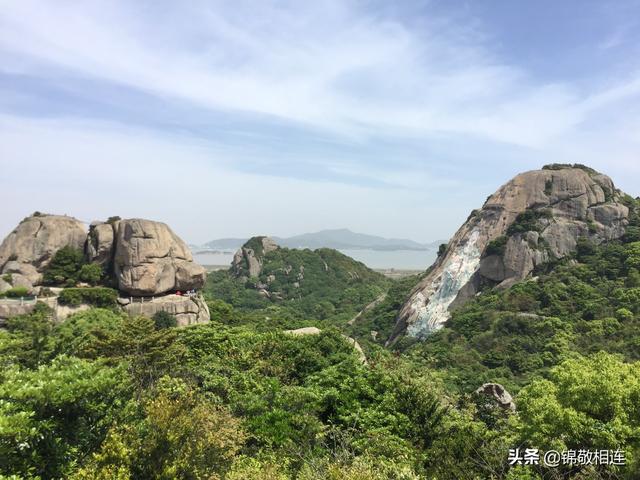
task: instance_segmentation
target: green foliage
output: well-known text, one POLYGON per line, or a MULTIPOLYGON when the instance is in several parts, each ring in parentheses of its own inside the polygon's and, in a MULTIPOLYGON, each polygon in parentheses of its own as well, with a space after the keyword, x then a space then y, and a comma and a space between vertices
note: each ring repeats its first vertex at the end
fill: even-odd
POLYGON ((488 291, 454 312, 451 319, 443 329, 430 336, 425 342, 409 347, 408 352, 425 365, 442 371, 452 389, 469 392, 483 382, 496 381, 504 384, 513 392, 530 381, 532 377, 546 373, 553 367, 576 353, 587 355, 601 350, 621 354, 628 360, 640 360, 640 323, 637 318, 640 311, 640 290, 634 260, 638 244, 596 246, 581 240, 576 258, 584 263, 574 264, 567 262, 557 264, 550 273, 541 275, 537 280, 521 283, 505 291, 488 291))
POLYGON ((122 329, 127 316, 109 309, 93 308, 76 313, 67 318, 64 322, 54 327, 53 334, 54 349, 57 354, 63 354, 92 359, 98 358, 102 351, 102 342, 122 329))
POLYGON ((508 240, 508 236, 501 236, 489 242, 484 252, 484 256, 489 256, 494 255, 503 256, 505 251, 508 240))
MULTIPOLYGON (((518 396, 519 415, 514 422, 520 441, 544 450, 555 449, 559 451, 582 448, 586 445, 593 449, 615 450, 620 449, 624 451, 627 460, 631 465, 637 462, 640 451, 640 410, 638 400, 640 396, 640 363, 626 364, 615 356, 601 352, 587 358, 581 357, 565 361, 550 372, 549 378, 536 380, 522 390, 518 396)), ((598 466, 599 472, 619 473, 621 467, 598 466)))
POLYGON ((569 168, 580 169, 585 171, 590 174, 597 174, 598 172, 592 168, 578 163, 574 164, 552 163, 554 164, 549 164, 542 167, 543 170, 561 170, 569 168))
POLYGON ((66 288, 61 291, 58 297, 58 302, 64 305, 77 306, 81 304, 87 304, 104 308, 113 307, 117 305, 117 300, 118 294, 116 290, 104 287, 91 287, 87 288, 66 288))
POLYGON ((142 402, 142 417, 124 425, 115 425, 110 431, 100 450, 94 454, 88 464, 75 475, 75 479, 115 478, 166 479, 183 478, 204 480, 214 478, 228 470, 235 456, 244 442, 245 436, 238 420, 230 415, 227 410, 213 403, 182 381, 165 377, 142 402))
POLYGON ((35 368, 49 360, 54 350, 54 341, 52 337, 53 325, 53 312, 45 303, 38 302, 32 313, 9 318, 6 323, 6 331, 0 338, 0 360, 3 366, 15 364, 29 368, 35 368))
POLYGON ((440 257, 445 253, 448 247, 448 244, 444 243, 439 245, 437 256, 440 257))
POLYGON ((15 366, 3 371, 0 378, 0 470, 2 474, 17 474, 30 477, 62 478, 67 476, 78 460, 100 445, 109 424, 120 407, 120 399, 126 396, 128 385, 123 369, 108 368, 94 362, 60 356, 49 365, 41 366, 36 370, 28 370, 15 366))
POLYGON ((224 323, 230 323, 234 317, 234 310, 233 306, 222 300, 208 300, 207 304, 210 314, 210 318, 212 321, 224 323))
POLYGON ((19 298, 26 297, 28 296, 30 292, 28 288, 20 286, 16 286, 11 288, 2 294, 8 298, 19 298))
POLYGON ((156 329, 172 328, 177 326, 177 321, 175 316, 167 312, 163 311, 159 311, 154 314, 153 318, 156 329))
POLYGON ((263 268, 259 277, 247 280, 236 277, 232 271, 213 271, 208 277, 205 293, 210 309, 212 319, 230 324, 264 324, 265 317, 270 320, 265 327, 279 327, 294 328, 315 320, 313 324, 319 327, 344 323, 384 292, 391 281, 371 269, 333 249, 303 250, 280 248, 266 254, 263 259, 263 268), (267 289, 270 295, 259 293, 258 284, 267 289))
POLYGON ((78 273, 78 279, 83 282, 85 282, 93 286, 97 285, 102 279, 104 274, 102 266, 96 263, 90 263, 82 266, 78 273))
POLYGON ((531 231, 538 232, 542 229, 540 221, 542 219, 549 219, 553 215, 547 210, 540 210, 528 209, 518 215, 514 221, 508 228, 506 234, 509 237, 519 233, 525 233, 531 231))
POLYGON ((64 246, 55 253, 51 261, 44 271, 43 276, 44 285, 69 286, 74 286, 78 281, 80 271, 85 262, 84 255, 81 250, 71 246, 64 246))

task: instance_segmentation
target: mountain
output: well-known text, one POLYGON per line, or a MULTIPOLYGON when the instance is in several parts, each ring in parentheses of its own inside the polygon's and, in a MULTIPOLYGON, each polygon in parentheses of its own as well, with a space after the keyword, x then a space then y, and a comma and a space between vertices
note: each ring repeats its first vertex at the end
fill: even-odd
POLYGON ((536 268, 571 255, 582 240, 598 244, 624 236, 629 220, 630 206, 634 204, 634 199, 616 189, 610 178, 582 165, 555 164, 518 175, 489 197, 481 209, 473 211, 451 240, 428 273, 415 287, 397 316, 394 331, 387 344, 393 343, 403 334, 421 338, 442 327, 450 316, 450 310, 459 306, 482 290, 492 287, 505 289, 529 277, 536 268))
POLYGON ((370 269, 363 264, 333 249, 324 248, 313 250, 282 247, 269 237, 260 236, 251 238, 236 252, 230 270, 211 272, 205 291, 212 298, 220 299, 236 308, 247 309, 262 309, 277 304, 285 307, 291 316, 298 318, 325 320, 338 312, 354 315, 386 290, 390 281, 381 274, 370 269))
MULTIPOLYGON (((290 237, 270 237, 281 246, 291 248, 308 248, 312 249, 323 248, 344 249, 399 250, 413 250, 420 251, 436 249, 441 242, 436 242, 425 244, 406 239, 389 239, 377 236, 353 232, 347 229, 332 229, 311 233, 307 233, 290 237)), ((208 249, 225 250, 235 250, 241 247, 247 240, 238 238, 223 238, 208 242, 202 246, 208 249)))

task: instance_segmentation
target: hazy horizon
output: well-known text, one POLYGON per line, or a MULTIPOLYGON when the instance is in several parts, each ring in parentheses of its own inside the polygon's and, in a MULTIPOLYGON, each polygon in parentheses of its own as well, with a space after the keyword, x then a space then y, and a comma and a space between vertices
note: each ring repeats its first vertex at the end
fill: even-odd
POLYGON ((542 2, 406 1, 400 5, 382 1, 260 2, 84 2, 0 1, 0 202, 6 206, 0 220, 2 238, 24 217, 37 210, 92 221, 114 216, 147 218, 167 222, 187 243, 200 244, 216 238, 270 234, 284 236, 335 228, 426 243, 451 236, 473 210, 515 174, 551 163, 583 163, 611 176, 618 188, 636 197, 640 192, 640 4, 637 0, 542 2))

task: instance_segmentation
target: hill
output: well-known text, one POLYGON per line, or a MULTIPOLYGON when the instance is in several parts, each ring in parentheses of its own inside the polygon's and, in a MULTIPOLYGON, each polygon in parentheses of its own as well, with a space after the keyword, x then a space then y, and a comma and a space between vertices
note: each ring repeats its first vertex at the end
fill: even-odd
MULTIPOLYGON (((390 282, 387 278, 334 249, 292 249, 279 246, 269 237, 253 237, 239 249, 229 270, 212 272, 205 287, 206 298, 223 301, 239 311, 257 316, 261 315, 260 311, 270 308, 268 316, 277 321, 277 316, 309 321, 318 320, 333 324, 342 319, 347 319, 385 291, 390 282)), ((287 326, 303 326, 295 321, 287 326)))
MULTIPOLYGON (((307 248, 314 249, 321 248, 344 249, 399 250, 431 250, 437 248, 440 242, 425 244, 406 239, 389 239, 377 236, 358 233, 353 232, 347 229, 332 229, 311 233, 307 233, 290 237, 272 237, 280 246, 291 248, 307 248)), ((223 238, 208 242, 202 246, 208 249, 226 250, 239 248, 248 240, 237 238, 223 238)))
POLYGON ((596 244, 618 239, 623 236, 629 223, 630 208, 634 203, 634 199, 616 189, 610 178, 582 165, 553 164, 536 171, 526 172, 515 177, 488 198, 481 209, 473 211, 439 256, 433 268, 414 289, 398 315, 393 333, 389 340, 390 345, 404 334, 419 338, 427 336, 442 327, 450 317, 449 312, 488 287, 507 288, 529 277, 534 270, 542 265, 573 254, 580 239, 586 239, 596 244))

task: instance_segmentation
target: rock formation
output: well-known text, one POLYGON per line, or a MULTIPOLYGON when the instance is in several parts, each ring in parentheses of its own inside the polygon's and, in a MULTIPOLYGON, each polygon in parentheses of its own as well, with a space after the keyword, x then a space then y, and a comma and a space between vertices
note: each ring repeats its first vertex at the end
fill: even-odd
MULTIPOLYGON (((42 282, 42 274, 57 251, 68 245, 84 251, 87 261, 100 264, 124 297, 121 302, 125 311, 150 315, 163 310, 175 315, 179 325, 205 322, 209 320, 208 308, 201 298, 194 296, 165 295, 159 298, 130 300, 134 297, 152 297, 179 290, 184 291, 202 288, 206 278, 206 272, 203 267, 193 262, 192 255, 186 245, 166 224, 143 219, 115 220, 106 223, 98 222, 91 223, 88 235, 82 222, 68 216, 45 215, 37 213, 23 221, 0 245, 0 294, 14 287, 24 287, 31 291, 42 282)), ((28 311, 34 305, 6 302, 6 313, 0 312, 0 319, 17 309, 28 311)), ((60 312, 59 318, 65 318, 67 311, 54 300, 53 309, 60 312)))
POLYGON ((496 402, 499 407, 505 410, 515 411, 516 407, 512 397, 506 389, 501 384, 493 383, 485 383, 475 391, 476 394, 485 396, 496 402))
POLYGON ((558 259, 574 252, 579 238, 586 238, 595 243, 619 238, 624 234, 628 220, 629 209, 622 203, 622 195, 608 177, 583 166, 553 165, 540 170, 527 172, 517 176, 488 198, 481 210, 474 211, 450 241, 446 249, 429 272, 413 290, 397 317, 394 331, 387 344, 393 343, 402 333, 421 338, 440 328, 449 317, 449 311, 473 296, 486 286, 508 287, 524 279, 539 265, 553 259, 558 259))
POLYGON ((120 290, 138 296, 150 296, 178 290, 200 289, 204 284, 207 273, 203 267, 193 262, 192 255, 185 243, 164 223, 140 219, 121 220, 117 223, 115 241, 114 271, 120 290))
POLYGON ((114 244, 115 234, 117 226, 117 222, 109 223, 97 222, 93 222, 90 226, 87 239, 86 250, 87 257, 90 262, 97 263, 104 267, 108 270, 111 266, 113 260, 114 250, 114 244))
POLYGON ((210 314, 206 303, 198 296, 193 296, 175 295, 172 294, 145 300, 134 299, 134 301, 124 298, 119 299, 123 309, 131 315, 141 315, 152 317, 156 312, 164 311, 174 316, 177 322, 177 326, 185 326, 200 323, 207 323, 210 319, 210 314))
POLYGON ((262 236, 253 237, 244 244, 235 254, 232 263, 232 272, 238 277, 246 277, 244 278, 258 277, 262 271, 263 259, 266 254, 279 248, 275 241, 269 237, 262 236))
POLYGON ((24 219, 4 240, 0 246, 0 272, 4 275, 10 274, 11 286, 24 286, 30 288, 42 281, 42 273, 54 255, 60 248, 69 245, 83 250, 86 237, 85 228, 81 222, 71 217, 36 213, 24 219))

